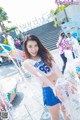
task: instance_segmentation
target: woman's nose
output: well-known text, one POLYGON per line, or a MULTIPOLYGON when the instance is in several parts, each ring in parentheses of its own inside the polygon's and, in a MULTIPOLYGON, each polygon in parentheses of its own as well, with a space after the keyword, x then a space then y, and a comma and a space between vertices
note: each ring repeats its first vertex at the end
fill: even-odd
POLYGON ((35 48, 32 48, 33 51, 35 51, 35 48))

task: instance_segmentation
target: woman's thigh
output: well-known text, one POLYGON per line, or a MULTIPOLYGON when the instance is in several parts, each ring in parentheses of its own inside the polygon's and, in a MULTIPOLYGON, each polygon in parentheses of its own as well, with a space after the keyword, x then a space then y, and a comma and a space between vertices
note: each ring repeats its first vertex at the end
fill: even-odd
POLYGON ((57 104, 53 106, 48 106, 48 109, 51 115, 51 117, 52 119, 50 120, 59 120, 59 104, 57 104))

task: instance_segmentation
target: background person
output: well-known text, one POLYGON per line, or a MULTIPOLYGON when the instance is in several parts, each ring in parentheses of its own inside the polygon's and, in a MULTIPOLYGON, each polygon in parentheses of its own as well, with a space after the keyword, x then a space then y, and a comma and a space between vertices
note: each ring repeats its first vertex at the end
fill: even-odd
POLYGON ((79 56, 80 47, 78 42, 77 39, 76 40, 73 36, 72 37, 70 33, 67 33, 67 37, 69 37, 67 39, 72 46, 73 47, 73 51, 75 58, 79 56))
POLYGON ((66 37, 64 32, 61 32, 59 36, 59 39, 57 43, 57 49, 58 47, 60 51, 60 55, 63 61, 62 73, 64 73, 66 67, 67 59, 65 55, 65 51, 68 50, 70 50, 72 54, 72 55, 74 59, 73 49, 71 44, 69 44, 69 42, 66 37))
POLYGON ((10 34, 10 32, 7 32, 7 36, 8 44, 10 45, 12 49, 15 49, 14 40, 10 34))

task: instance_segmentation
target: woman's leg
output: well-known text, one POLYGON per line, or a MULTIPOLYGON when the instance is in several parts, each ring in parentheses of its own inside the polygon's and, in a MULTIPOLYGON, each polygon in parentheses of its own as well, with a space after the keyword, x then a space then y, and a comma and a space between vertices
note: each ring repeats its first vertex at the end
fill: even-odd
POLYGON ((53 106, 48 106, 48 109, 51 114, 51 118, 53 119, 50 120, 59 120, 59 104, 57 104, 53 106))
POLYGON ((51 114, 52 119, 50 120, 59 120, 59 103, 61 103, 61 102, 55 95, 53 91, 50 87, 43 87, 42 91, 43 89, 43 97, 44 105, 46 105, 47 106, 49 111, 51 114))
POLYGON ((64 54, 65 53, 61 54, 60 55, 63 61, 63 62, 62 72, 63 74, 66 67, 67 59, 64 54))
POLYGON ((73 51, 72 53, 73 59, 75 59, 75 55, 73 51))

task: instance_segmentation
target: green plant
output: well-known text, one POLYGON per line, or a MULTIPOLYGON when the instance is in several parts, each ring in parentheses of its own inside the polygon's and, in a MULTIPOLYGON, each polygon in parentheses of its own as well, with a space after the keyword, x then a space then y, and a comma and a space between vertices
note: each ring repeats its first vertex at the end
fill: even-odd
POLYGON ((55 15, 63 10, 70 5, 59 5, 57 9, 56 9, 54 13, 55 15))
POLYGON ((2 31, 3 31, 5 27, 3 23, 3 22, 8 20, 8 18, 7 14, 1 6, 0 9, 0 24, 2 31))

